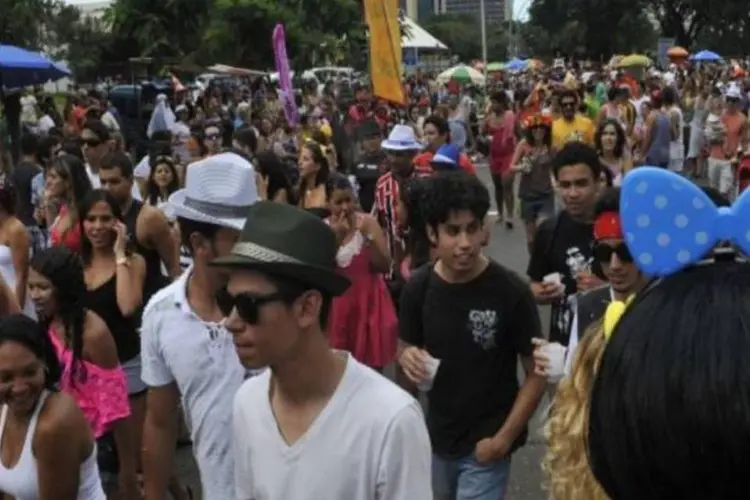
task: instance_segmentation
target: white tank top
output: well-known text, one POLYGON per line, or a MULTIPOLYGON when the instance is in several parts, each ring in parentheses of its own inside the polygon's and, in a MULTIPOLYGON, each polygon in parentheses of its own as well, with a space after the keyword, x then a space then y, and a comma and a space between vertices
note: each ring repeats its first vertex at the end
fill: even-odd
MULTIPOLYGON (((9 469, 0 461, 0 491, 12 496, 16 500, 37 500, 39 496, 39 487, 36 461, 33 455, 32 443, 36 428, 39 414, 50 392, 45 390, 40 397, 35 408, 28 426, 21 453, 15 466, 9 469)), ((91 455, 81 464, 78 500, 107 500, 102 488, 96 460, 96 446, 94 446, 91 455)), ((8 407, 3 404, 0 419, 0 444, 4 431, 8 407)))

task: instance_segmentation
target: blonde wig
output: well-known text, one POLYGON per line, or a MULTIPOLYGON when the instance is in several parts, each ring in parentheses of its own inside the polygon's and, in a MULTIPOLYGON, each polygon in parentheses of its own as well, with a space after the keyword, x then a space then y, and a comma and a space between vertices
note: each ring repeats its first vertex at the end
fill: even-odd
POLYGON ((588 419, 591 389, 600 364, 606 343, 603 323, 599 321, 588 328, 577 348, 571 374, 560 382, 558 387, 549 419, 545 429, 548 442, 548 449, 543 461, 542 466, 547 476, 547 486, 552 500, 607 500, 607 496, 592 474, 587 457, 587 441, 588 419))

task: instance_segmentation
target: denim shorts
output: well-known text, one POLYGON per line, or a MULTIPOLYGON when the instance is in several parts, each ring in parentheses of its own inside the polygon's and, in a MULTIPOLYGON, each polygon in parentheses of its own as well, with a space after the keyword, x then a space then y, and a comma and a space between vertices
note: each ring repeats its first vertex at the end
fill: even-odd
POLYGON ((460 458, 442 458, 433 453, 432 466, 432 479, 434 500, 505 500, 510 477, 510 467, 511 461, 510 457, 488 464, 479 464, 473 454, 460 458))
POLYGON ((521 199, 521 217, 524 222, 535 222, 542 218, 548 218, 555 214, 555 202, 554 195, 550 194, 549 196, 538 198, 521 199))
POLYGON ((120 363, 126 377, 128 391, 128 395, 131 397, 144 393, 148 387, 141 379, 142 363, 140 354, 125 362, 120 363))

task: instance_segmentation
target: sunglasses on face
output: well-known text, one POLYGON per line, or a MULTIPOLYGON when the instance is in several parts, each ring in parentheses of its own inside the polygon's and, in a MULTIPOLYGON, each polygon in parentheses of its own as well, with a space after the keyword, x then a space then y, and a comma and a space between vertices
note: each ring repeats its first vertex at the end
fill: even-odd
POLYGON ((285 297, 279 293, 275 293, 263 296, 257 296, 247 293, 241 293, 233 296, 224 288, 216 293, 217 304, 225 317, 229 317, 232 311, 236 309, 239 316, 245 323, 253 325, 258 323, 259 311, 262 306, 274 302, 281 302, 285 301, 285 297))
POLYGON ((98 139, 94 138, 89 138, 87 139, 83 139, 83 143, 88 147, 92 148, 100 146, 103 142, 98 139))
POLYGON ((561 105, 562 108, 573 108, 576 106, 575 102, 562 102, 561 105))
POLYGON ((596 243, 593 248, 593 255, 596 260, 601 263, 606 264, 610 263, 613 255, 617 255, 618 259, 622 262, 627 263, 633 263, 633 258, 628 248, 625 243, 620 243, 614 246, 602 243, 596 243))

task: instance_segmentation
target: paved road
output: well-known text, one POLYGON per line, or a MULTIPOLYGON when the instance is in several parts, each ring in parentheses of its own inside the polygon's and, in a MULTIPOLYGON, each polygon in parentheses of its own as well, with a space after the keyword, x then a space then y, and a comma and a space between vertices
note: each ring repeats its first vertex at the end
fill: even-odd
MULTIPOLYGON (((544 453, 544 445, 541 436, 541 429, 540 410, 532 421, 529 443, 515 454, 513 458, 509 500, 545 500, 546 496, 541 487, 543 477, 540 467, 541 460, 544 453)), ((499 226, 494 226, 488 250, 488 254, 504 265, 524 275, 527 262, 527 253, 523 231, 520 222, 516 222, 515 230, 509 231, 499 226)), ((199 491, 198 475, 191 457, 189 448, 179 451, 178 468, 180 475, 195 491, 199 491)), ((478 174, 491 191, 491 180, 487 169, 480 166, 478 174)), ((548 325, 549 319, 549 314, 546 308, 541 311, 543 325, 548 325)), ((545 407, 547 402, 543 401, 541 406, 545 407)))

